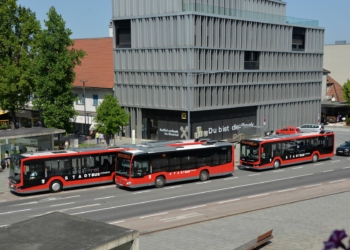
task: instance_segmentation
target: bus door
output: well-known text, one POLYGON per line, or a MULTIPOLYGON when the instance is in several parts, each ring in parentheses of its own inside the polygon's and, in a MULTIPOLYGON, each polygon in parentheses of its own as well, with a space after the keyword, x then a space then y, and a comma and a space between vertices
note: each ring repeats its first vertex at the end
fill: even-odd
POLYGON ((272 163, 272 149, 271 144, 262 144, 261 146, 261 150, 260 154, 261 158, 261 165, 265 165, 271 163, 272 163))
POLYGON ((38 186, 46 183, 45 177, 45 173, 43 161, 27 161, 29 162, 24 162, 23 169, 24 183, 23 188, 29 187, 38 186))
POLYGON ((137 155, 133 157, 132 164, 132 170, 131 177, 134 178, 143 178, 148 175, 150 174, 150 168, 149 159, 148 155, 137 155))

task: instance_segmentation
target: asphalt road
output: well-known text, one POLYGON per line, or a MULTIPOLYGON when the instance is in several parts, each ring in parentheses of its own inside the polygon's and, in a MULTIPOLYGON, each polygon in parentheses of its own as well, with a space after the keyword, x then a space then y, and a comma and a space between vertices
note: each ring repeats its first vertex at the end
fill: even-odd
MULTIPOLYGON (((348 178, 350 174, 350 157, 335 156, 331 159, 314 163, 308 163, 282 168, 278 170, 269 170, 260 172, 240 170, 235 171, 233 176, 211 179, 206 182, 192 181, 168 185, 162 189, 148 188, 133 190, 124 190, 111 185, 98 186, 89 188, 71 190, 55 194, 48 193, 29 196, 16 196, 8 192, 0 197, 0 226, 8 225, 53 211, 61 211, 73 215, 77 215, 88 218, 109 223, 126 222, 130 219, 151 217, 158 214, 165 214, 171 210, 206 206, 208 203, 229 201, 251 196, 256 197, 269 195, 274 192, 298 188, 298 190, 322 183, 337 182, 349 182, 348 178)), ((336 146, 347 139, 349 129, 336 130, 336 146)), ((185 219, 182 224, 187 224, 185 219)))

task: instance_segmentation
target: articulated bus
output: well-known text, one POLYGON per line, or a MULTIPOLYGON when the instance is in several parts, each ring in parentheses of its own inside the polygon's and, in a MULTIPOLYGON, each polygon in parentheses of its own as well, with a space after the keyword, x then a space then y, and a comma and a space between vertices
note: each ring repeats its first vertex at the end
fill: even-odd
POLYGON ((316 162, 320 159, 326 159, 334 156, 334 133, 330 131, 322 131, 318 133, 305 133, 289 135, 274 135, 254 140, 241 140, 240 153, 240 162, 239 169, 256 169, 258 170, 271 168, 276 169, 282 166, 290 165, 305 162, 316 162))
POLYGON ((106 148, 97 147, 95 148, 85 148, 68 150, 52 151, 15 155, 11 156, 11 160, 8 186, 12 192, 19 193, 32 193, 45 191, 58 192, 64 189, 97 184, 114 183, 116 153, 126 149, 114 147, 106 148))
MULTIPOLYGON (((128 148, 137 146, 136 145, 122 145, 119 147, 110 147, 104 148, 100 147, 92 148, 80 148, 64 151, 66 150, 41 152, 16 155, 11 156, 11 161, 9 179, 8 185, 11 191, 18 193, 32 193, 45 191, 58 192, 70 188, 79 187, 97 184, 113 183, 115 180, 115 165, 117 153, 128 148)), ((195 140, 146 142, 142 145, 146 147, 154 145, 163 146, 175 146, 197 145, 202 144, 209 139, 203 138, 195 140)))
POLYGON ((233 173, 234 169, 234 148, 231 143, 206 140, 198 144, 187 144, 149 145, 141 145, 134 149, 130 149, 117 153, 117 159, 115 183, 119 186, 133 188, 148 186, 155 186, 159 188, 163 187, 166 183, 170 183, 188 180, 198 179, 205 182, 210 177, 228 175, 233 173))

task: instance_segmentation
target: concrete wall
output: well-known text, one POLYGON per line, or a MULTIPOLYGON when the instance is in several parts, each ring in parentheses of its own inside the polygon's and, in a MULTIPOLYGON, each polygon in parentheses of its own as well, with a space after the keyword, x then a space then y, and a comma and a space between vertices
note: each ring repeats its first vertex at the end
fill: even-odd
POLYGON ((342 45, 325 45, 324 48, 324 68, 330 71, 330 76, 338 82, 339 84, 344 85, 345 82, 349 79, 350 79, 350 70, 349 72, 350 64, 349 58, 350 56, 350 44, 346 44, 342 45))

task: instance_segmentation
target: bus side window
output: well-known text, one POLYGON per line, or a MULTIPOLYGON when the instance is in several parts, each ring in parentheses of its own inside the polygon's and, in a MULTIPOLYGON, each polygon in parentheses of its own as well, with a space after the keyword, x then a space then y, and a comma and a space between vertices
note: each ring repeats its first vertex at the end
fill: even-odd
POLYGON ((181 161, 180 157, 174 156, 175 155, 170 155, 169 160, 169 171, 175 171, 181 169, 181 161))
POLYGON ((197 162, 196 166, 198 167, 207 166, 211 166, 211 162, 212 158, 211 156, 211 152, 210 150, 206 150, 204 151, 199 151, 201 152, 200 155, 197 156, 197 162))
POLYGON ((181 170, 195 169, 194 168, 196 167, 195 163, 196 161, 196 157, 195 155, 191 155, 190 152, 186 154, 181 157, 181 170))

